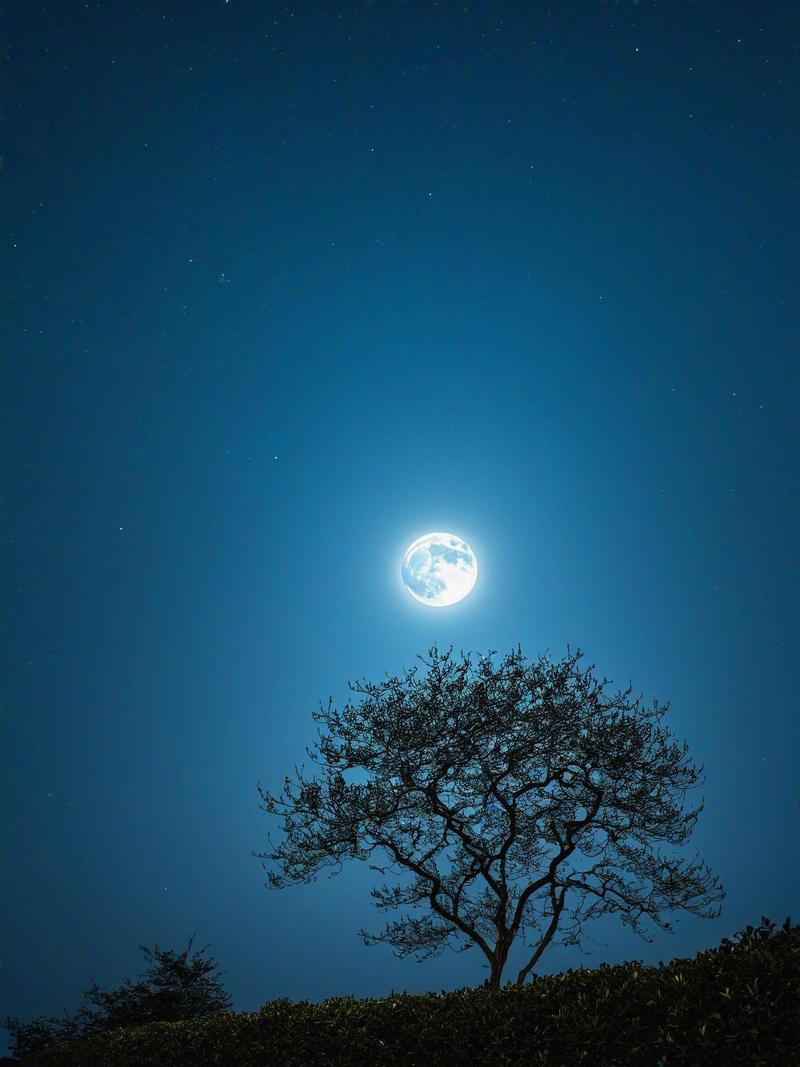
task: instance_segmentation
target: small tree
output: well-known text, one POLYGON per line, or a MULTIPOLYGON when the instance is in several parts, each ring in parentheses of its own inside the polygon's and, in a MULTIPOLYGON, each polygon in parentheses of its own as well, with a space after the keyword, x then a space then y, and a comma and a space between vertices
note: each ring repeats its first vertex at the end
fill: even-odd
POLYGON ((230 1010, 231 998, 222 987, 219 974, 214 974, 216 965, 213 959, 201 959, 202 954, 208 946, 195 952, 190 962, 188 956, 194 938, 193 934, 184 953, 139 946, 152 965, 136 983, 127 978, 123 985, 111 992, 103 991, 94 981, 84 997, 94 1008, 82 1005, 75 1016, 53 1017, 40 1017, 26 1024, 7 1015, 2 1024, 12 1036, 12 1051, 15 1056, 21 1057, 50 1045, 63 1043, 98 1032, 141 1025, 157 1021, 177 1021, 230 1010))
POLYGON ((459 659, 432 646, 423 675, 418 666, 375 685, 363 680, 349 689, 364 698, 337 711, 330 702, 312 717, 329 731, 308 754, 324 773, 323 780, 287 777, 280 798, 258 787, 265 811, 283 816, 284 841, 271 852, 253 854, 277 862, 280 874, 268 870, 268 887, 311 882, 325 866, 339 873, 344 858, 370 860, 378 850, 389 862, 368 864, 373 871, 410 875, 410 883, 372 889, 378 909, 422 909, 423 915, 406 914, 375 936, 359 930, 365 944, 387 943, 399 957, 415 954, 419 960, 438 955, 448 944, 460 952, 478 945, 490 970, 486 985, 497 989, 513 942, 534 929, 534 950, 517 975, 515 984, 522 985, 552 940, 569 904, 573 923, 562 935, 561 945, 579 945, 583 922, 612 911, 647 941, 638 921, 645 914, 664 930, 673 930, 660 916, 661 909, 683 909, 710 919, 721 914, 702 910, 725 894, 700 866, 655 854, 653 841, 684 844, 703 805, 683 816, 672 794, 686 794, 699 772, 682 764, 684 754, 657 724, 669 707, 655 702, 649 712, 629 688, 609 696, 590 668, 579 670, 580 650, 553 664, 546 655, 530 665, 518 646, 495 667, 491 652, 474 662, 468 653, 459 659), (346 772, 366 771, 367 782, 346 781, 346 772))

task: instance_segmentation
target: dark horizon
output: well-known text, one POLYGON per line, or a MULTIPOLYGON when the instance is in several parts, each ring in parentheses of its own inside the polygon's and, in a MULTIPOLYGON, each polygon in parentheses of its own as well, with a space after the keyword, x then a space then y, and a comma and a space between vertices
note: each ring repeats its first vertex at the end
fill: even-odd
POLYGON ((257 783, 276 791, 317 738, 312 710, 348 699, 347 681, 400 672, 431 646, 555 656, 577 646, 615 684, 671 704, 664 724, 704 769, 704 809, 682 857, 700 855, 725 886, 721 917, 711 922, 675 911, 646 943, 610 916, 585 928, 598 942, 591 957, 560 946, 544 953, 539 974, 637 959, 648 965, 694 955, 762 918, 797 921, 800 827, 797 622, 798 57, 795 6, 594 0, 460 4, 382 0, 301 5, 202 0, 193 5, 148 0, 135 6, 12 4, 7 8, 3 169, 8 282, 4 299, 6 684, 3 703, 3 841, 6 926, 0 972, 2 1012, 24 1019, 75 1012, 92 980, 111 990, 143 970, 139 944, 182 950, 192 932, 216 960, 239 1012, 283 996, 297 1001, 479 986, 487 975, 472 952, 416 964, 356 936, 387 921, 369 900, 377 876, 361 863, 311 885, 270 892, 256 852, 281 830, 258 806, 257 783), (476 587, 462 602, 433 611, 403 588, 400 567, 406 547, 428 531, 452 531, 476 553, 476 587))

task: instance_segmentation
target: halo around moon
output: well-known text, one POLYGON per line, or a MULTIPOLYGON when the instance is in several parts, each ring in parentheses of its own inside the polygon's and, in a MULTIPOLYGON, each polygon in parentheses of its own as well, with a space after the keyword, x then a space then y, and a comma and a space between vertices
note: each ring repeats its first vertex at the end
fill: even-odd
POLYGON ((474 586, 477 576, 477 560, 470 546, 458 536, 445 532, 434 532, 423 535, 412 543, 405 552, 401 567, 402 580, 409 591, 419 602, 432 607, 445 607, 456 603, 468 595, 474 586))

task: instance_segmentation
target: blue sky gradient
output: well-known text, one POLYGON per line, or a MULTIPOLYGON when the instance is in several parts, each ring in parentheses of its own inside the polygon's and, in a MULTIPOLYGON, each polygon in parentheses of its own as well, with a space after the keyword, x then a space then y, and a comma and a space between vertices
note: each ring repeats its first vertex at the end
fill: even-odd
POLYGON ((4 200, 6 214, 3 383, 6 648, 2 709, 3 1009, 22 1018, 76 1010, 92 979, 109 989, 144 970, 139 943, 181 949, 193 931, 223 968, 238 1011, 272 1000, 451 989, 485 980, 473 952, 419 964, 356 937, 384 922, 368 897, 376 876, 363 865, 281 893, 268 890, 257 852, 279 825, 258 808, 257 783, 276 792, 316 737, 311 711, 348 696, 347 681, 402 671, 431 645, 563 656, 569 643, 613 682, 672 704, 664 723, 705 769, 704 807, 685 857, 699 853, 727 890, 718 921, 673 914, 675 932, 646 943, 610 916, 586 929, 600 942, 591 958, 562 947, 547 951, 538 971, 692 955, 764 916, 797 920, 800 813, 798 782, 798 136, 796 11, 788 3, 602 3, 278 3, 12 4, 7 17, 4 200), (399 567, 407 545, 429 530, 453 531, 476 551, 480 575, 471 596, 434 612, 404 590, 399 567))

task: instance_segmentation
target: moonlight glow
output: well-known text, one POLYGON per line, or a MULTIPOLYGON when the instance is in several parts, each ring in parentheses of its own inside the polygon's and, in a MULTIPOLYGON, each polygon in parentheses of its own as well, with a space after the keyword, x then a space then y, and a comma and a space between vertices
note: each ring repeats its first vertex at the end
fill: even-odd
POLYGON ((435 532, 424 535, 413 542, 404 554, 401 570, 403 580, 410 593, 423 604, 434 607, 444 607, 460 601, 471 592, 477 577, 477 559, 468 544, 452 533, 435 532))

